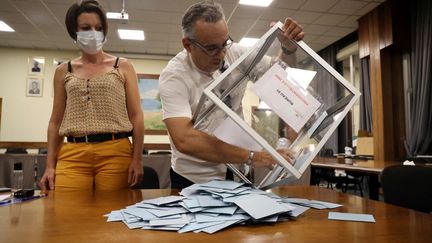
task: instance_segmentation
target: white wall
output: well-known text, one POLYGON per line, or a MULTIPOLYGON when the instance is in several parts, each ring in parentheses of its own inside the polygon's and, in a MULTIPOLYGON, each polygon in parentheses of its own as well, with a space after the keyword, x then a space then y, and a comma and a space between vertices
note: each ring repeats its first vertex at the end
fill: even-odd
MULTIPOLYGON (((0 141, 30 141, 39 142, 46 141, 46 133, 53 102, 53 76, 55 68, 53 62, 54 58, 74 58, 78 56, 80 52, 74 51, 40 50, 32 49, 0 48, 0 95, 3 99, 0 133, 0 141), (45 56, 45 66, 43 76, 43 82, 42 97, 27 97, 25 93, 28 75, 28 58, 34 56, 45 56)), ((154 60, 134 59, 130 58, 134 65, 137 73, 155 74, 159 74, 166 65, 168 60, 154 60)), ((144 142, 153 143, 163 143, 168 141, 167 136, 147 136, 144 142)))

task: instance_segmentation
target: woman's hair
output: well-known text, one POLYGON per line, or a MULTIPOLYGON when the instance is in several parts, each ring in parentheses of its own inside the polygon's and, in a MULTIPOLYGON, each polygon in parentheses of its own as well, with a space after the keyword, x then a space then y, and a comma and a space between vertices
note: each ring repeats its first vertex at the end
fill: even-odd
POLYGON ((81 13, 95 13, 99 16, 102 25, 102 29, 105 39, 107 34, 108 26, 106 14, 99 2, 95 0, 83 0, 75 3, 69 8, 66 14, 65 18, 65 22, 68 32, 72 39, 77 40, 77 33, 76 35, 78 25, 77 20, 81 13))
POLYGON ((215 23, 225 18, 223 10, 220 4, 213 1, 204 1, 191 5, 186 11, 183 17, 182 22, 183 37, 194 38, 195 30, 194 25, 197 20, 203 20, 209 23, 215 23))

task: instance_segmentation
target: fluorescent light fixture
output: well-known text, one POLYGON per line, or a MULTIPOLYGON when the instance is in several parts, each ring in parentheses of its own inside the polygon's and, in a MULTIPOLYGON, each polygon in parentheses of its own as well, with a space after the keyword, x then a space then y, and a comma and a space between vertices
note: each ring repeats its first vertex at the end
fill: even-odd
POLYGON ((258 105, 257 109, 266 110, 272 109, 263 101, 260 101, 259 105, 258 105))
POLYGON ((239 3, 245 5, 249 5, 263 7, 268 7, 271 3, 274 0, 240 0, 239 3))
POLYGON ((144 32, 143 30, 134 30, 122 29, 118 29, 118 32, 120 39, 129 40, 143 40, 145 39, 144 32))
POLYGON ((128 13, 122 12, 124 13, 120 12, 107 12, 106 15, 108 19, 112 19, 127 20, 129 19, 129 17, 128 13))
POLYGON ((239 43, 239 44, 244 46, 249 47, 253 46, 259 39, 257 38, 251 38, 245 37, 241 39, 239 43))
POLYGON ((11 32, 15 32, 15 30, 13 29, 8 25, 4 22, 0 20, 0 31, 11 32))

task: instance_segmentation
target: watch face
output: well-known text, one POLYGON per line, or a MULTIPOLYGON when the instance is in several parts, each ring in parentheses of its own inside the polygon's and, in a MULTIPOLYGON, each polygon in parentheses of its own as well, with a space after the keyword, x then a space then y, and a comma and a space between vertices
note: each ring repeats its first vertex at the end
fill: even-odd
POLYGON ((241 173, 242 169, 232 164, 227 166, 241 179, 248 183, 253 182, 257 186, 264 189, 296 180, 300 177, 360 96, 359 91, 355 88, 339 74, 304 42, 289 41, 281 44, 282 23, 277 23, 251 48, 235 61, 212 83, 204 90, 200 104, 194 117, 194 127, 217 137, 227 143, 253 151, 267 151, 278 163, 272 170, 255 168, 254 178, 247 178, 241 173), (288 141, 286 147, 282 149, 278 148, 278 141, 284 138, 288 141), (289 46, 292 53, 283 52, 282 47, 289 46), (295 156, 294 160, 287 155, 287 150, 295 156))

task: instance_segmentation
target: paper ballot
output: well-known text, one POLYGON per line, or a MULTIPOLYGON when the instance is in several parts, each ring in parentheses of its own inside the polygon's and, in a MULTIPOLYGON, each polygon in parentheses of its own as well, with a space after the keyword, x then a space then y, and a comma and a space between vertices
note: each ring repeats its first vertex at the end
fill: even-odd
POLYGON ((308 71, 306 79, 305 77, 297 68, 294 73, 290 68, 286 70, 276 63, 252 86, 252 90, 280 117, 291 127, 298 133, 301 129, 314 113, 320 107, 321 103, 317 100, 304 88, 310 81, 313 76, 308 71))
POLYGON ((262 150, 262 147, 248 134, 230 118, 228 116, 216 129, 214 132, 214 135, 221 140, 227 143, 238 146, 242 148, 251 150, 256 151, 262 150))

